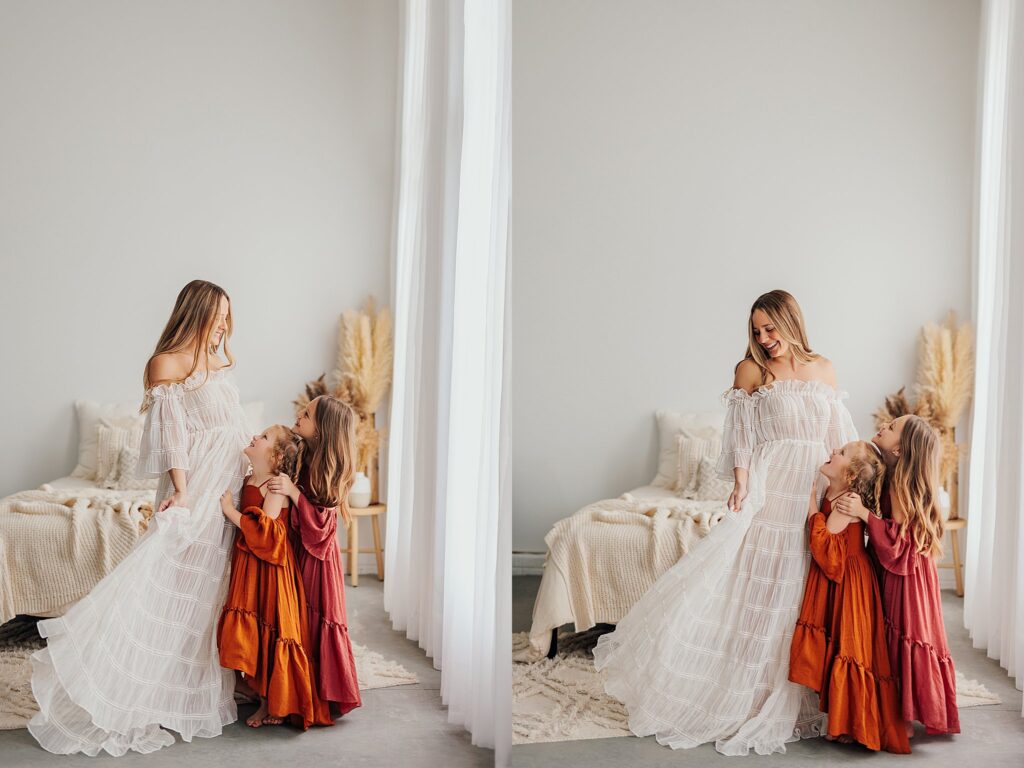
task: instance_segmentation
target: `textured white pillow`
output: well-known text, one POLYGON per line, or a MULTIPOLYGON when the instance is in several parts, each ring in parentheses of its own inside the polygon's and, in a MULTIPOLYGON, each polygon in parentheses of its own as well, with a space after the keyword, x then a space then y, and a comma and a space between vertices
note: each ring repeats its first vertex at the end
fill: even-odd
POLYGON ((140 427, 145 418, 138 412, 142 400, 124 403, 100 403, 95 401, 77 400, 75 404, 79 429, 79 441, 78 464, 71 474, 75 477, 90 480, 97 480, 98 459, 97 455, 98 447, 97 427, 102 419, 110 423, 127 419, 138 420, 140 427))
POLYGON ((659 436, 659 460, 657 474, 650 484, 669 489, 675 487, 678 468, 678 435, 694 438, 721 438, 725 416, 725 412, 683 413, 675 411, 656 411, 659 436))
POLYGON ((138 477, 139 445, 126 445, 120 452, 115 476, 103 483, 104 487, 117 490, 130 490, 145 489, 154 490, 158 487, 159 479, 155 478, 142 478, 138 477))
POLYGON ((694 498, 696 494, 698 485, 698 468, 702 459, 708 456, 717 459, 721 449, 721 442, 717 437, 711 438, 692 438, 681 435, 677 436, 678 445, 678 467, 676 484, 674 489, 684 498, 694 498))
POLYGON ((734 485, 733 481, 721 479, 716 470, 717 460, 717 456, 706 456, 700 460, 697 473, 697 485, 695 499, 702 501, 726 501, 733 490, 734 485))
POLYGON ((117 420, 112 422, 104 419, 97 425, 97 460, 96 481, 104 487, 113 487, 112 483, 119 477, 119 464, 122 451, 127 447, 133 447, 137 452, 141 442, 143 423, 134 419, 117 420))

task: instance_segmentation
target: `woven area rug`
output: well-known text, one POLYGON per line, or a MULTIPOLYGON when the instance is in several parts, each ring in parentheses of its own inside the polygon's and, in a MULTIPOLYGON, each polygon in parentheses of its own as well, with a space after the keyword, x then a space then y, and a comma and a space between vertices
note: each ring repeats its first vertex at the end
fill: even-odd
MULTIPOLYGON (((593 667, 592 650, 603 631, 595 629, 581 634, 561 633, 558 639, 559 652, 556 658, 530 663, 513 663, 512 679, 513 744, 519 744, 629 736, 627 712, 622 704, 604 692, 604 673, 598 673, 593 667)), ((963 708, 1001 703, 1000 699, 975 680, 967 680, 957 671, 957 691, 958 707, 963 708)), ((513 636, 513 653, 528 646, 528 633, 518 633, 513 636)))
MULTIPOLYGON (((18 618, 0 626, 0 731, 24 728, 38 709, 31 691, 31 654, 45 645, 36 630, 36 620, 18 618)), ((381 655, 353 642, 353 648, 361 691, 418 683, 418 677, 396 662, 386 659, 381 655)))

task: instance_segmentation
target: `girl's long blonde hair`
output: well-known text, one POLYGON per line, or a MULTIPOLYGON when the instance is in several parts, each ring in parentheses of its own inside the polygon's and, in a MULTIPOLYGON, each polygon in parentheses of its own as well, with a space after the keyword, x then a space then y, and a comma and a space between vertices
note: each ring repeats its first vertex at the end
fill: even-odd
MULTIPOLYGON (((155 357, 161 354, 179 352, 194 345, 195 351, 187 378, 198 369, 201 359, 208 372, 210 355, 217 353, 217 348, 200 342, 209 338, 217 318, 221 298, 228 299, 228 310, 226 320, 226 330, 221 341, 224 355, 231 366, 234 362, 228 343, 233 327, 229 296, 222 288, 210 282, 202 280, 193 280, 180 291, 169 319, 157 343, 154 351, 146 363, 143 380, 145 391, 151 387, 149 371, 150 364, 155 357)), ((142 410, 148 408, 148 401, 143 403, 142 410)))
POLYGON ((315 417, 316 438, 305 441, 300 462, 307 472, 309 491, 315 504, 325 507, 337 507, 347 525, 351 520, 347 497, 353 483, 355 471, 356 429, 358 417, 353 408, 331 395, 322 395, 316 399, 315 417))
POLYGON ((938 501, 941 445, 938 434, 923 418, 911 414, 904 424, 899 443, 900 454, 892 473, 890 489, 906 516, 901 525, 901 533, 909 533, 917 553, 937 558, 943 556, 942 540, 944 533, 944 525, 938 501))
POLYGON ((753 313, 758 310, 764 311, 779 334, 790 346, 796 359, 807 364, 821 356, 811 349, 806 333, 804 318, 799 305, 794 297, 784 290, 773 290, 758 297, 752 305, 748 321, 748 346, 744 357, 753 361, 761 370, 761 382, 766 383, 774 377, 768 365, 769 357, 762 346, 755 339, 753 329, 753 313))

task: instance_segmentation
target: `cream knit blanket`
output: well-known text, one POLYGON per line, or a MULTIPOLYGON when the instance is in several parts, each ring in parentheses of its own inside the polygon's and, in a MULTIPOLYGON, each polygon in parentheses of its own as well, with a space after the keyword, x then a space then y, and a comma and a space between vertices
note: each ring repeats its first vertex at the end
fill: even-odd
POLYGON ((152 514, 155 493, 147 490, 113 491, 102 489, 76 489, 72 491, 59 491, 45 485, 38 490, 20 492, 0 500, 0 624, 19 614, 40 615, 58 615, 71 604, 85 595, 131 551, 152 514))
POLYGON ((547 567, 555 566, 564 578, 577 631, 583 631, 599 623, 617 623, 662 574, 674 564, 727 513, 724 502, 668 498, 655 500, 637 499, 628 493, 618 499, 601 501, 588 505, 570 517, 557 522, 545 538, 549 551, 547 567))

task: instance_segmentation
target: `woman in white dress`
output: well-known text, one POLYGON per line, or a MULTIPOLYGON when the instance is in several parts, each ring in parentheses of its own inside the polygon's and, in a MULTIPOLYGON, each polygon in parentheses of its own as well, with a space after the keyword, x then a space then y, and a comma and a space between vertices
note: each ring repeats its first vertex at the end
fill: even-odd
POLYGON ((798 304, 787 292, 773 291, 758 298, 751 310, 748 354, 736 369, 734 388, 724 396, 728 411, 718 471, 736 483, 728 502, 732 512, 653 585, 611 633, 600 638, 594 653, 596 666, 607 672, 606 690, 627 706, 630 728, 637 736, 655 735, 659 743, 675 748, 689 748, 713 741, 724 755, 785 753, 785 742, 822 733, 823 719, 815 693, 787 680, 790 646, 810 559, 805 528, 808 497, 817 480, 817 470, 833 449, 857 437, 836 385, 831 363, 810 350, 798 304))
POLYGON ((173 730, 184 739, 219 736, 224 725, 236 720, 233 672, 221 668, 215 638, 216 622, 224 599, 233 528, 220 512, 220 495, 227 489, 238 496, 246 464, 242 451, 249 439, 237 389, 227 370, 233 361, 226 343, 231 330, 230 303, 223 289, 204 281, 193 281, 182 290, 144 376, 146 421, 139 465, 146 474, 162 476, 156 496, 162 500, 148 530, 131 553, 63 617, 39 622, 40 633, 47 638, 47 647, 33 655, 32 688, 41 710, 28 725, 33 736, 49 752, 122 755, 128 750, 148 753, 174 743, 173 730), (216 354, 222 347, 228 363, 216 354))

